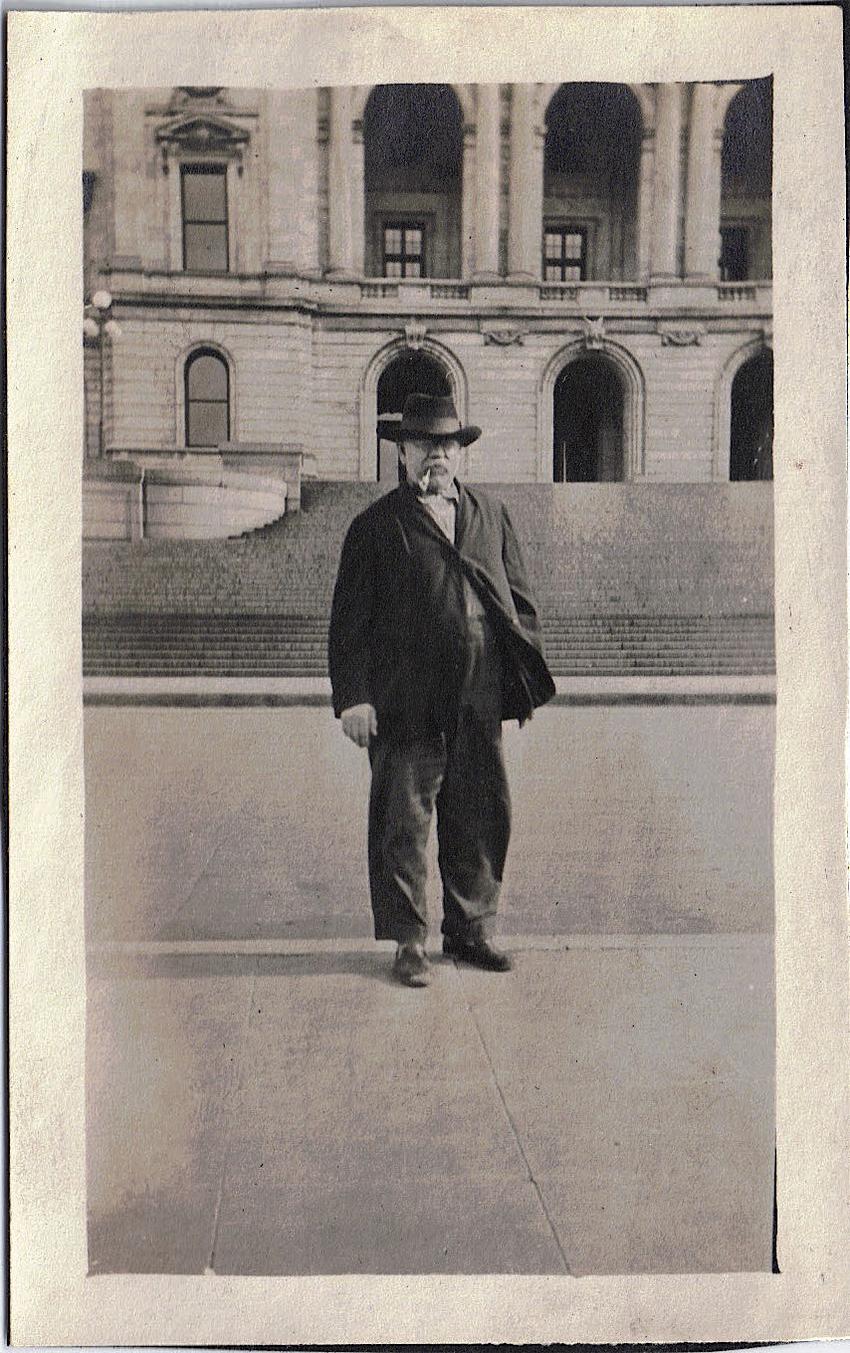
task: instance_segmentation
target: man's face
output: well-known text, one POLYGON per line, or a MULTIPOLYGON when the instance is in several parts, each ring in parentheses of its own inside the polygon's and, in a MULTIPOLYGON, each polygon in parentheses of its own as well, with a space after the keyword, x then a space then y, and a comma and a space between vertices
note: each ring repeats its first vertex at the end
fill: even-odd
POLYGON ((429 439, 408 439, 400 446, 400 457, 406 468, 408 479, 418 487, 421 492, 435 491, 444 492, 454 480, 459 465, 461 449, 460 442, 453 438, 429 439))

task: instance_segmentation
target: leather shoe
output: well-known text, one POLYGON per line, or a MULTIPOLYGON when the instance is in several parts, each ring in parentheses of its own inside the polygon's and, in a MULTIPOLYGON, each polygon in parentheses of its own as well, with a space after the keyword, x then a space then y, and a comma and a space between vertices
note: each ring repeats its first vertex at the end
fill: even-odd
POLYGON ((509 955, 493 946, 487 938, 480 936, 459 937, 446 934, 443 939, 443 951, 445 955, 490 971, 504 972, 512 969, 513 963, 509 955))
POLYGON ((394 962, 393 969, 394 976, 403 984, 412 987, 426 987, 430 981, 430 963, 421 943, 409 942, 411 943, 399 943, 394 962))

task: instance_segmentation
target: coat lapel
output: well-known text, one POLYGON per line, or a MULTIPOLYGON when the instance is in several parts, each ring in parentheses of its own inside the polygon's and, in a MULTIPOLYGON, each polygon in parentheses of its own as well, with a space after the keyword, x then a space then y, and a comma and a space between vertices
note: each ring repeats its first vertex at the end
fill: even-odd
POLYGON ((469 525, 470 502, 467 494, 462 484, 456 481, 458 492, 455 529, 455 544, 458 551, 462 552, 469 525))
MULTIPOLYGON (((404 518, 446 548, 450 550, 454 548, 427 509, 419 500, 415 492, 406 486, 399 488, 399 496, 400 508, 404 518)), ((459 540, 460 506, 459 500, 456 521, 456 541, 459 540)))

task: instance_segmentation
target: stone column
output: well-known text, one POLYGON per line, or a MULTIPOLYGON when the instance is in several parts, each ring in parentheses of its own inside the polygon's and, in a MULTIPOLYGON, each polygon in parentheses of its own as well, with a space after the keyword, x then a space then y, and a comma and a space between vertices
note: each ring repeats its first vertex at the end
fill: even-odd
POLYGON ((365 147, 363 118, 354 121, 352 128, 352 140, 350 164, 350 176, 352 211, 352 260, 355 273, 359 275, 365 274, 366 268, 365 174, 365 147))
POLYGON ((153 147, 146 151, 145 105, 148 97, 144 91, 140 93, 123 90, 116 90, 111 92, 114 172, 113 207, 113 268, 140 268, 147 253, 144 243, 149 238, 157 239, 155 213, 158 198, 151 180, 160 169, 153 147))
POLYGON ((330 276, 346 277, 353 276, 353 225, 352 214, 353 198, 351 178, 352 137, 351 90, 346 87, 333 87, 330 92, 329 147, 329 253, 328 272, 330 276))
POLYGON ((476 184, 475 209, 475 252, 474 277, 483 280, 496 280, 499 274, 499 202, 500 180, 500 90, 497 84, 485 84, 477 87, 476 184))
POLYGON ((542 253, 543 157, 545 130, 537 124, 536 109, 537 90, 535 85, 515 84, 512 88, 511 112, 508 244, 508 271, 510 276, 519 280, 535 280, 540 278, 542 253))
POLYGON ((638 280, 643 281, 649 276, 652 217, 653 172, 655 148, 655 128, 645 128, 642 132, 639 168, 637 203, 636 242, 637 268, 638 280))
POLYGON ((672 279, 678 276, 678 224, 680 185, 682 106, 681 101, 681 85, 667 82, 657 88, 655 154, 650 271, 653 278, 672 279))
POLYGON ((314 275, 318 272, 318 166, 317 91, 313 89, 297 90, 268 90, 266 95, 268 164, 267 195, 268 230, 267 262, 272 271, 314 275))
POLYGON ((475 235, 475 209, 477 182, 477 162, 476 129, 473 124, 465 123, 463 129, 462 173, 461 196, 461 277, 469 278, 473 271, 476 244, 475 235))
POLYGON ((722 134, 719 138, 716 131, 716 85, 698 82, 693 88, 689 133, 685 228, 685 275, 690 278, 716 280, 718 273, 720 214, 722 134))

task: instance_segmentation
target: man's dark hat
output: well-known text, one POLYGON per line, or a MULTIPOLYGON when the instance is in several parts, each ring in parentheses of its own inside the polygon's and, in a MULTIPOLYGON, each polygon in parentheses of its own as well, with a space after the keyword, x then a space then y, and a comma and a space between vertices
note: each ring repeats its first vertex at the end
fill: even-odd
POLYGON ((379 430, 382 437, 399 443, 408 438, 455 439, 464 447, 481 437, 481 428, 474 425, 462 427, 452 397, 437 397, 422 393, 413 393, 406 398, 400 420, 391 416, 379 419, 379 430))

